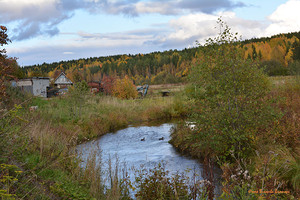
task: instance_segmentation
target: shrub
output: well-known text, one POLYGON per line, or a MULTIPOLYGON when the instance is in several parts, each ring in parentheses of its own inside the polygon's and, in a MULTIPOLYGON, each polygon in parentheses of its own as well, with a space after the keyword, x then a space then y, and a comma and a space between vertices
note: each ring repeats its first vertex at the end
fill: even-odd
POLYGON ((207 39, 206 48, 202 48, 198 63, 192 69, 190 75, 190 82, 195 90, 190 90, 197 103, 195 110, 196 111, 191 120, 197 122, 197 131, 195 131, 194 138, 198 141, 197 145, 201 147, 202 153, 218 156, 221 162, 226 160, 231 150, 243 157, 250 153, 252 149, 259 130, 268 125, 272 119, 272 110, 265 98, 269 90, 270 85, 267 78, 262 71, 255 63, 250 60, 243 60, 242 53, 238 47, 238 41, 237 34, 230 33, 230 29, 220 18, 218 22, 222 31, 220 35, 213 39, 207 39))
POLYGON ((289 73, 292 75, 298 75, 299 77, 300 73, 300 60, 297 60, 295 61, 291 63, 290 63, 288 67, 289 67, 289 73))
POLYGON ((169 172, 165 170, 163 166, 160 164, 156 167, 148 171, 144 171, 140 172, 139 176, 136 177, 136 182, 138 190, 136 196, 139 199, 188 199, 189 192, 188 189, 187 184, 185 184, 185 180, 182 176, 178 175, 172 178, 169 176, 169 172))
POLYGON ((134 84, 133 85, 133 81, 127 76, 126 75, 123 79, 119 79, 115 80, 115 81, 112 88, 112 94, 117 97, 123 99, 127 99, 136 98, 138 94, 138 93, 134 84))
POLYGON ((264 69, 264 71, 267 75, 272 76, 284 76, 289 75, 289 71, 288 67, 283 66, 281 63, 275 60, 267 60, 269 61, 264 61, 260 63, 260 68, 264 69))

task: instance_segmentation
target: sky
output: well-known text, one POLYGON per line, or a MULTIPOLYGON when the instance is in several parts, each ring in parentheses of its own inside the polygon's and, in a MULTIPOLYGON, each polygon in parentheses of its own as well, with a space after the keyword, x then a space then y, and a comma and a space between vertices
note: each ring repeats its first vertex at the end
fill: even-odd
POLYGON ((203 44, 205 40, 218 34, 217 20, 220 16, 226 22, 233 32, 237 32, 245 39, 270 36, 281 33, 300 31, 300 0, 162 0, 58 0, 0 0, 0 25, 6 26, 11 43, 3 47, 7 50, 7 55, 11 57, 17 57, 19 65, 23 66, 83 58, 105 56, 121 54, 130 54, 147 53, 175 49, 179 50, 197 46, 196 40, 203 44))

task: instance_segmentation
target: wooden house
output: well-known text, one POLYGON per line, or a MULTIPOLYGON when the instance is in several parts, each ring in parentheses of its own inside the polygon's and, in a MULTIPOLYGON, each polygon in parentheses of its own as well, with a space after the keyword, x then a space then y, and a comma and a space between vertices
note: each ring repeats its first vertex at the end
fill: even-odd
POLYGON ((65 88, 70 86, 73 85, 73 82, 66 76, 64 72, 60 72, 62 73, 55 79, 54 84, 57 88, 65 88))

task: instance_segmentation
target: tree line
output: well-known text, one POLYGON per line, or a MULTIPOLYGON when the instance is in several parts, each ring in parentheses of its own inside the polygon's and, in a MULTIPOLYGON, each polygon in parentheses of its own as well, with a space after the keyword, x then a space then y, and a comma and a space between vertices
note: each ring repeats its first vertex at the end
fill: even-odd
MULTIPOLYGON (((135 84, 158 84, 184 82, 189 71, 199 57, 199 54, 205 46, 199 46, 192 48, 186 48, 182 50, 170 50, 162 52, 155 52, 147 54, 125 55, 119 55, 100 57, 93 57, 74 60, 64 61, 26 66, 23 69, 23 76, 27 77, 42 76, 48 76, 52 78, 57 77, 63 70, 71 80, 75 82, 84 80, 88 82, 91 81, 100 81, 106 76, 123 77, 127 76, 134 81, 135 84)), ((256 38, 245 40, 237 44, 243 53, 243 58, 257 61, 269 76, 280 75, 287 75, 295 73, 299 67, 300 53, 300 32, 293 33, 281 34, 270 37, 256 38)))

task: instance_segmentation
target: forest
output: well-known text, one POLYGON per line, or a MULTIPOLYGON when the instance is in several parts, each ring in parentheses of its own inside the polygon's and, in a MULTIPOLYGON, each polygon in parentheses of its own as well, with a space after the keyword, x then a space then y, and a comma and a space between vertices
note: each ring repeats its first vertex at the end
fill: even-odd
MULTIPOLYGON (((63 70, 73 82, 78 82, 84 80, 88 82, 93 81, 100 81, 105 77, 119 77, 123 78, 126 74, 133 81, 135 85, 146 84, 159 84, 185 82, 188 74, 191 68, 200 56, 200 50, 207 48, 204 44, 197 47, 191 48, 186 48, 182 50, 170 50, 162 52, 155 52, 147 54, 125 55, 118 55, 102 57, 96 57, 84 58, 76 60, 63 61, 51 63, 46 63, 24 67, 22 73, 19 73, 19 78, 26 77, 46 76, 55 79, 63 70)), ((281 34, 270 37, 256 38, 242 41, 237 43, 245 59, 250 59, 256 61, 265 71, 269 76, 286 75, 290 75, 295 74, 299 66, 293 62, 300 59, 300 32, 292 32, 294 33, 281 34)))

